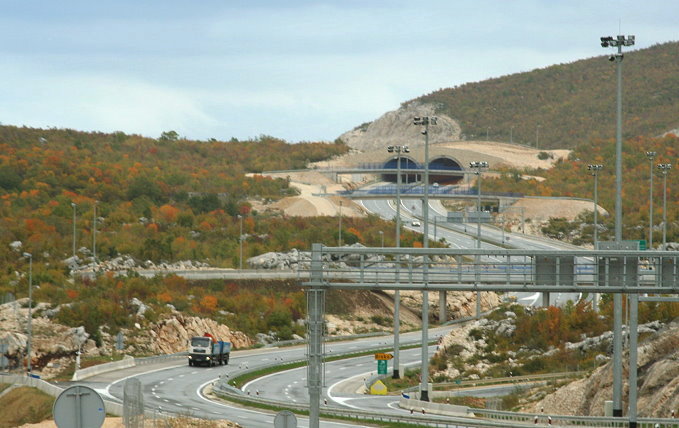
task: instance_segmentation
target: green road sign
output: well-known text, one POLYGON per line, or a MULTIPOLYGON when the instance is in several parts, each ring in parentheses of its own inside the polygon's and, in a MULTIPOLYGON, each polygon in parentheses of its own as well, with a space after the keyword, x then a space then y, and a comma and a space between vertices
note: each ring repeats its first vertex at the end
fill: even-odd
POLYGON ((377 373, 380 374, 387 374, 387 360, 377 360, 377 373))

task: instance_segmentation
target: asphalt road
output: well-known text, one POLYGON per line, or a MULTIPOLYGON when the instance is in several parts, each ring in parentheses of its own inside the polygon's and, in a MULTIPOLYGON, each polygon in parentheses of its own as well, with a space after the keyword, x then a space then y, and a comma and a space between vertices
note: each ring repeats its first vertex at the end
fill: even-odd
MULTIPOLYGON (((477 224, 437 224, 434 228, 434 218, 447 218, 447 212, 438 199, 429 199, 429 230, 430 238, 438 240, 444 238, 451 248, 477 248, 477 224)), ((555 250, 571 249, 578 248, 569 244, 558 241, 534 237, 522 234, 504 232, 493 226, 481 225, 481 249, 501 249, 500 245, 507 247, 520 249, 555 250)), ((423 227, 412 227, 412 220, 416 219, 423 220, 423 202, 421 198, 401 198, 401 214, 403 227, 423 233, 423 227)), ((396 216, 396 202, 385 199, 366 199, 361 202, 365 209, 385 219, 393 220, 396 216)), ((510 293, 520 303, 526 306, 540 306, 542 302, 542 293, 510 293)), ((551 305, 565 305, 569 300, 576 301, 582 296, 577 293, 553 293, 549 296, 551 305)), ((482 261, 502 263, 505 261, 486 256, 482 261)))
MULTIPOLYGON (((247 427, 272 427, 275 414, 263 411, 247 409, 233 405, 214 402, 201 393, 203 389, 221 377, 232 377, 246 369, 252 369, 304 358, 306 351, 305 345, 286 348, 262 349, 250 351, 237 351, 232 354, 229 365, 212 367, 189 367, 187 360, 182 360, 159 364, 131 368, 91 378, 82 383, 94 388, 104 396, 122 402, 124 395, 124 381, 129 378, 136 378, 141 382, 144 407, 163 412, 193 416, 206 419, 228 419, 247 427)), ((305 388, 306 382, 305 369, 288 371, 284 376, 288 378, 275 386, 249 386, 248 390, 253 394, 261 387, 260 393, 275 399, 286 399, 286 387, 289 396, 300 402, 308 402, 308 395, 305 388)), ((356 352, 377 346, 386 347, 393 345, 393 339, 390 335, 347 342, 334 342, 326 344, 326 351, 330 355, 349 352, 356 352)), ((401 334, 401 345, 418 343, 421 336, 420 332, 401 334)), ((448 326, 430 330, 430 338, 436 338, 453 328, 448 326)), ((321 426, 336 427, 357 426, 354 424, 324 421, 321 426)), ((308 419, 298 418, 300 428, 308 426, 308 419)), ((343 373, 338 373, 338 377, 332 379, 341 379, 343 373)), ((419 347, 414 350, 419 354, 419 347)))

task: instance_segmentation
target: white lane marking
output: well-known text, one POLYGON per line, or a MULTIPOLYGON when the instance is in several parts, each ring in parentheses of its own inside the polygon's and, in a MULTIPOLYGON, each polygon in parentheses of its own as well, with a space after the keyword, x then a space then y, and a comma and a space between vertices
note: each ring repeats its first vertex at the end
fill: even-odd
POLYGON ((291 372, 297 370, 306 370, 307 366, 303 366, 303 367, 291 369, 289 370, 272 373, 252 380, 244 385, 241 389, 241 390, 245 391, 246 389, 250 387, 250 385, 258 381, 260 381, 276 375, 279 375, 285 373, 291 372))

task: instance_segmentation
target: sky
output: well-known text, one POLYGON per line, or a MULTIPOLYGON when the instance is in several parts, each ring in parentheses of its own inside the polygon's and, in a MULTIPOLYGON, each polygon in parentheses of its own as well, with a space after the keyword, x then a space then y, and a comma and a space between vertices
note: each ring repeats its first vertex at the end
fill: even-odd
POLYGON ((600 36, 636 35, 636 49, 679 39, 679 2, 666 0, 452 0, 430 1, 345 0, 328 1, 292 0, 202 0, 198 1, 112 0, 63 1, 0 0, 0 124, 108 132, 119 131, 156 138, 170 129, 189 139, 246 139, 268 134, 290 142, 333 141, 342 133, 397 108, 405 101, 444 88, 610 53, 599 44, 600 36))

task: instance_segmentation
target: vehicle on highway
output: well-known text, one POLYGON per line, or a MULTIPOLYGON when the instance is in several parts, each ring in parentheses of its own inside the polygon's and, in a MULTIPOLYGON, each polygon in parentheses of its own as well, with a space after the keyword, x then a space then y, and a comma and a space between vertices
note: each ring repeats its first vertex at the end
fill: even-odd
POLYGON ((421 226, 421 222, 418 220, 413 220, 411 223, 412 226, 415 227, 419 227, 421 226))
POLYGON ((215 339, 210 333, 205 333, 204 336, 195 336, 190 339, 189 344, 189 353, 188 358, 189 366, 207 365, 211 367, 217 365, 228 364, 231 347, 231 343, 215 339))

